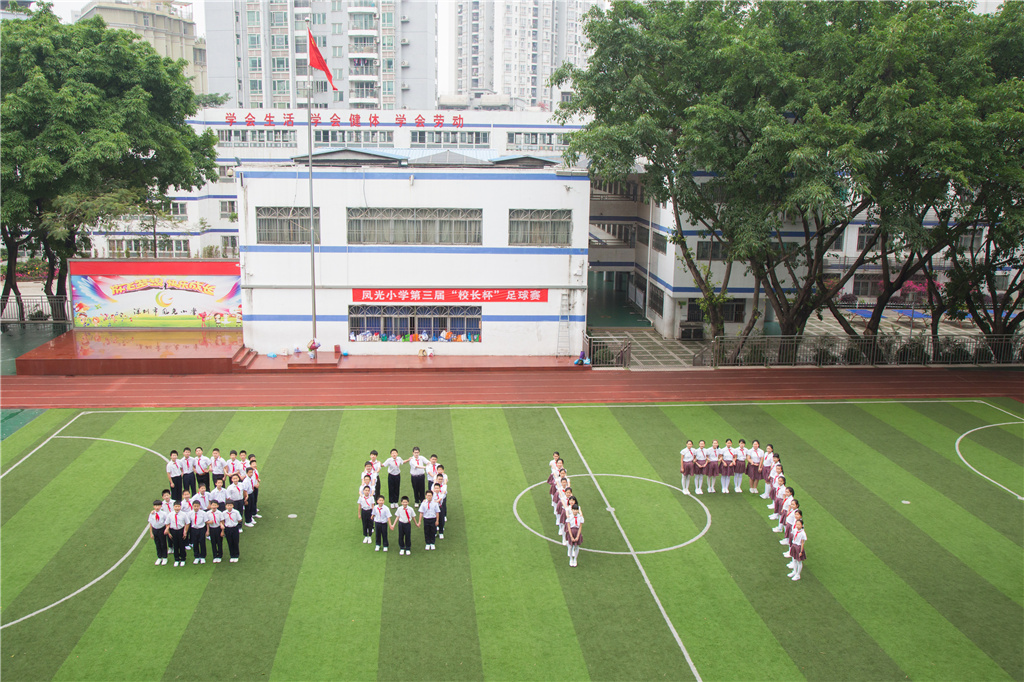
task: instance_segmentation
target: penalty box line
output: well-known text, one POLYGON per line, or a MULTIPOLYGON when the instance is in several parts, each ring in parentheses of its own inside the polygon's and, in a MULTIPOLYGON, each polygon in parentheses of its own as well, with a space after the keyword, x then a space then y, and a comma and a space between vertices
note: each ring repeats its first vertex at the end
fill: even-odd
POLYGON ((658 608, 687 662, 692 673, 698 682, 703 681, 688 651, 683 643, 679 634, 672 622, 654 588, 635 550, 608 499, 580 449, 558 408, 553 407, 564 429, 596 488, 602 498, 618 529, 658 608))

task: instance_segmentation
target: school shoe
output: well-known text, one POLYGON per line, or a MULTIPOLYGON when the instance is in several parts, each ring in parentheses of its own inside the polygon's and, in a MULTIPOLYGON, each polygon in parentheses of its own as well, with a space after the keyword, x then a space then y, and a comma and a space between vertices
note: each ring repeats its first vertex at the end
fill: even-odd
POLYGON ((262 515, 260 514, 255 514, 254 517, 257 518, 262 518, 262 515))
POLYGON ((197 565, 200 563, 200 559, 196 558, 195 558, 193 562, 193 565, 197 565))
POLYGON ((772 527, 772 531, 778 533, 782 532, 783 529, 781 527, 777 526, 773 528, 772 527))
POLYGON ((798 581, 801 579, 799 574, 792 576, 791 580, 794 581, 798 581))
POLYGON ((795 576, 795 572, 793 571, 787 574, 787 577, 791 577, 791 578, 795 576))
POLYGON ((439 533, 439 538, 442 539, 444 539, 444 535, 442 532, 440 535, 439 533))
POLYGON ((688 489, 684 489, 686 490, 683 490, 683 494, 686 495, 690 495, 690 491, 688 489))
POLYGON ((214 563, 219 563, 221 562, 221 558, 215 558, 211 561, 214 563))
POLYGON ((206 564, 206 560, 205 558, 201 558, 199 563, 204 565, 206 564))
POLYGON ((697 488, 696 490, 696 494, 699 495, 703 495, 703 491, 701 488, 697 488))
POLYGON ((723 494, 727 494, 730 492, 728 488, 726 487, 727 488, 723 488, 722 491, 723 494))
POLYGON ((155 561, 155 565, 161 565, 162 560, 159 558, 155 561))
POLYGON ((779 540, 780 544, 789 546, 790 542, 788 538, 783 538, 785 539, 779 540))
POLYGON ((734 492, 739 493, 743 492, 742 491, 740 486, 736 486, 734 489, 734 492))
POLYGON ((244 525, 247 527, 252 527, 256 524, 249 522, 251 523, 245 523, 244 525))
POLYGON ((383 549, 384 552, 388 552, 388 547, 385 546, 383 549))
POLYGON ((380 551, 381 548, 380 545, 375 545, 375 551, 380 551))
POLYGON ((231 563, 236 563, 238 562, 238 558, 230 558, 229 561, 231 563))
POLYGON ((714 488, 712 487, 710 487, 708 492, 710 493, 714 493, 716 492, 714 488))
POLYGON ((766 494, 761 494, 760 497, 764 499, 768 499, 768 495, 765 493, 766 494))
POLYGON ((168 561, 168 559, 166 558, 164 558, 160 560, 161 565, 167 565, 168 561))
POLYGON ((191 551, 192 549, 192 545, 190 544, 188 546, 187 544, 185 548, 187 551, 191 551))

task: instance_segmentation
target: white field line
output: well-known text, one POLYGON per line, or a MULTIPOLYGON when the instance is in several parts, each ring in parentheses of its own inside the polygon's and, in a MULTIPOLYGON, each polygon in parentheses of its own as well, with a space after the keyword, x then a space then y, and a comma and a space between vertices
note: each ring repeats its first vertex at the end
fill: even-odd
POLYGON ((703 681, 688 651, 682 641, 680 636, 667 613, 627 535, 617 517, 614 510, 583 455, 580 449, 557 407, 553 407, 556 413, 595 486, 604 501, 606 506, 621 534, 623 539, 664 619, 686 660, 692 673, 698 682, 703 681))
POLYGON ((47 444, 54 438, 59 435, 62 431, 72 424, 80 417, 87 414, 91 414, 93 412, 81 412, 76 415, 66 424, 44 440, 43 442, 2 473, 0 473, 0 479, 1 479, 47 444))
POLYGON ((984 429, 1010 425, 1019 425, 1024 424, 1024 421, 1016 421, 997 424, 992 424, 979 427, 970 430, 960 435, 955 444, 955 449, 958 456, 965 465, 975 473, 988 481, 1012 494, 1019 500, 1024 501, 1024 496, 1010 489, 979 471, 966 460, 960 449, 960 444, 963 439, 970 434, 984 429))

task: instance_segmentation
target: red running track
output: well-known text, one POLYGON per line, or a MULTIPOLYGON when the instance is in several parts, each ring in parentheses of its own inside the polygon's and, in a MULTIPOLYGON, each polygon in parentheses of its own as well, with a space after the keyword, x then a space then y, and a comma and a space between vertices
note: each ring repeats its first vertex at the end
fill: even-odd
POLYGON ((293 373, 250 375, 243 374, 168 376, 4 376, 0 401, 1 408, 61 408, 310 406, 460 404, 549 404, 841 399, 916 399, 962 397, 1008 397, 1024 402, 1024 372, 1002 368, 968 369, 918 368, 790 368, 782 369, 732 369, 659 372, 598 371, 561 372, 520 370, 297 374, 293 373))

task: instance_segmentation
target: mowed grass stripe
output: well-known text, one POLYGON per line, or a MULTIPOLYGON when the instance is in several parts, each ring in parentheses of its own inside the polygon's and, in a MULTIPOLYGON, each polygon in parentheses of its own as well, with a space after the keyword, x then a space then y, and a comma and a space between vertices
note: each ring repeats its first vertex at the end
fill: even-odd
MULTIPOLYGON (((655 679, 690 679, 687 664, 630 557, 580 552, 579 567, 569 568, 565 546, 546 543, 556 571, 590 677, 595 680, 655 679)), ((550 470, 547 463, 553 450, 558 450, 564 458, 585 518, 583 546, 625 552, 626 546, 586 472, 554 410, 507 409, 505 415, 527 479, 545 480, 550 470)), ((554 525, 547 484, 533 499, 537 513, 545 529, 554 525)))
MULTIPOLYGON (((397 529, 389 534, 391 548, 388 553, 376 552, 365 558, 365 571, 384 571, 384 589, 378 651, 378 680, 482 679, 483 675, 482 657, 474 604, 474 590, 469 563, 463 500, 466 494, 454 446, 449 410, 425 410, 399 409, 394 444, 403 459, 410 458, 412 446, 419 446, 423 455, 437 454, 449 477, 448 522, 445 540, 437 540, 435 551, 425 552, 423 530, 413 527, 411 556, 399 556, 397 529)), ((414 502, 408 463, 402 466, 401 491, 414 502)), ((473 495, 486 495, 488 491, 468 491, 473 495)), ((387 480, 381 490, 387 500, 387 480)), ((469 451, 466 456, 482 456, 469 451)))
POLYGON ((1019 512, 1021 503, 1013 497, 995 488, 992 484, 963 465, 954 448, 956 439, 960 434, 933 420, 922 418, 921 413, 903 404, 892 403, 883 405, 857 404, 858 408, 878 420, 872 424, 872 429, 860 436, 870 443, 877 443, 876 449, 898 453, 900 464, 934 489, 949 498, 969 505, 972 514, 1018 546, 1024 546, 1024 517, 1019 512))
MULTIPOLYGON (((823 507, 804 483, 816 476, 806 454, 788 450, 783 459, 808 523, 808 560, 801 580, 786 597, 801 601, 808 596, 802 590, 817 582, 835 598, 836 605, 851 615, 894 663, 910 678, 941 679, 962 679, 971 670, 990 673, 978 677, 1000 679, 1006 674, 855 536, 823 507)), ((816 642, 804 655, 840 656, 849 667, 830 676, 839 679, 864 678, 896 678, 896 674, 873 674, 864 667, 874 663, 861 643, 823 647, 816 642)), ((786 615, 785 622, 799 621, 818 628, 831 628, 832 610, 810 601, 802 602, 801 613, 786 615)), ((752 416, 747 408, 715 408, 735 428, 746 430, 745 420, 752 416)), ((762 547, 767 543, 773 562, 785 563, 776 533, 764 532, 762 537, 753 541, 762 547)), ((766 531, 776 523, 767 519, 768 511, 762 498, 749 495, 748 502, 761 516, 766 531)), ((789 446, 785 433, 776 430, 770 437, 781 449, 789 446)), ((838 490, 825 487, 826 500, 836 496, 838 490)), ((796 416, 787 415, 785 424, 800 424, 796 416)), ((754 415, 751 421, 760 421, 760 416, 754 415)), ((766 595, 778 591, 768 589, 766 595)))
POLYGON ((340 413, 324 411, 289 412, 282 427, 254 427, 255 440, 268 441, 276 435, 273 446, 266 454, 265 473, 261 472, 260 506, 262 517, 254 528, 245 528, 240 540, 240 562, 187 566, 185 570, 202 572, 210 578, 201 598, 188 613, 191 617, 185 630, 168 639, 168 649, 175 645, 174 653, 166 662, 162 677, 166 680, 188 679, 196 674, 197 661, 202 661, 209 653, 210 620, 218 617, 234 628, 233 634, 243 646, 236 659, 216 674, 219 679, 266 679, 270 673, 292 597, 338 429, 340 413), (296 519, 286 518, 289 513, 298 514, 296 519))
POLYGON ((4 472, 32 450, 46 440, 50 435, 69 422, 78 414, 80 410, 66 409, 51 409, 45 411, 10 435, 3 439, 2 451, 0 451, 0 469, 4 472))
POLYGON ((1012 424, 1014 418, 1007 414, 982 403, 959 403, 961 410, 977 417, 983 421, 992 424, 1002 424, 1002 426, 994 427, 971 434, 968 438, 978 436, 977 441, 988 449, 995 450, 1007 459, 1024 468, 1024 449, 1021 445, 1024 417, 1017 416, 1018 424, 1012 424))
MULTIPOLYGON (((811 408, 798 406, 745 408, 782 418, 772 436, 799 496, 806 490, 834 517, 978 647, 997 662, 1011 676, 1019 677, 1024 656, 1019 644, 1024 636, 1024 615, 1020 606, 1009 599, 890 506, 871 489, 882 484, 875 474, 858 481, 803 438, 830 443, 832 429, 813 418, 800 417, 801 410, 806 416, 811 408)), ((728 418, 737 428, 748 432, 743 415, 738 413, 728 418)), ((841 454, 830 444, 826 449, 838 458, 841 454)), ((813 572, 813 558, 807 563, 813 572)), ((849 579, 857 579, 854 570, 849 579)))
MULTIPOLYGON (((587 680, 589 676, 546 544, 525 531, 512 515, 512 504, 517 494, 528 485, 502 410, 452 411, 452 427, 456 451, 462 455, 459 459, 459 483, 464 490, 486 491, 487 508, 484 513, 467 515, 465 522, 476 614, 485 679, 558 680, 587 680), (562 652, 560 656, 551 656, 552 651, 562 652)), ((524 498, 520 513, 537 528, 540 524, 535 508, 524 498)))
MULTIPOLYGON (((966 436, 961 443, 961 450, 967 442, 974 443, 976 447, 993 455, 992 461, 988 463, 999 471, 1013 472, 1009 487, 1020 482, 1021 470, 1024 465, 1024 448, 1019 447, 1021 440, 1019 427, 1004 426, 1001 427, 982 428, 966 436)), ((1012 421, 1009 415, 998 413, 982 405, 974 403, 931 402, 927 403, 907 403, 912 409, 958 433, 958 436, 974 429, 994 424, 1012 421)), ((972 462, 976 467, 992 476, 984 467, 980 467, 972 462)))
POLYGON ((381 450, 384 443, 394 443, 396 410, 366 411, 343 411, 330 463, 322 490, 270 677, 274 680, 364 680, 376 678, 384 577, 383 571, 367 570, 373 546, 361 544, 361 525, 357 513, 357 492, 359 475, 371 449, 381 450))
MULTIPOLYGON (((1024 603, 1021 587, 1024 583, 1021 548, 975 516, 968 497, 951 498, 938 493, 915 475, 916 471, 928 472, 929 464, 934 457, 919 453, 920 447, 907 441, 885 424, 853 406, 818 405, 806 408, 821 416, 805 413, 799 416, 815 427, 803 431, 804 438, 856 480, 872 482, 871 489, 894 511, 907 518, 936 542, 1018 604, 1024 603), (909 470, 902 467, 901 462, 907 462, 909 470), (820 423, 822 417, 831 423, 820 423)), ((1002 502, 1005 512, 1020 514, 1019 505, 1015 510, 1009 503, 1014 501, 1007 494, 1002 502)))
MULTIPOLYGON (((721 494, 721 477, 716 477, 714 494, 709 494, 706 480, 701 500, 710 507, 714 523, 704 541, 715 559, 700 571, 713 579, 699 578, 706 583, 696 590, 700 617, 717 624, 723 640, 735 639, 735 632, 751 633, 743 637, 744 648, 753 654, 742 662, 724 656, 715 661, 715 648, 710 646, 708 654, 726 677, 738 666, 744 666, 741 676, 759 680, 769 675, 782 679, 799 675, 812 679, 832 679, 843 676, 851 665, 863 666, 862 674, 875 678, 893 677, 900 669, 830 594, 812 579, 796 585, 786 578, 787 569, 775 534, 770 533, 763 501, 748 492, 721 494), (861 650, 863 660, 846 651, 848 647, 861 650), (805 644, 814 640, 813 648, 805 644)), ((628 409, 616 410, 616 415, 661 478, 679 477, 679 451, 688 439, 705 439, 709 447, 717 436, 721 446, 731 436, 736 446, 741 435, 711 407, 646 409, 635 415, 628 409)), ((745 479, 740 486, 744 492, 748 486, 745 479)))
MULTIPOLYGON (((71 451, 81 453, 3 525, 4 544, 0 601, 4 610, 69 539, 85 519, 93 513, 131 467, 142 457, 153 459, 154 468, 162 469, 161 459, 137 447, 98 441, 90 441, 90 445, 83 451, 74 446, 71 451), (53 522, 58 518, 67 519, 68 523, 53 522)), ((151 442, 173 422, 175 412, 154 417, 127 414, 104 432, 105 437, 127 440, 126 433, 145 442, 151 442)), ((46 446, 61 449, 65 442, 76 442, 56 439, 46 446)), ((142 507, 146 515, 152 509, 150 497, 142 507)), ((143 499, 152 492, 140 491, 139 499, 143 499)), ((31 486, 31 482, 18 480, 20 485, 31 486)), ((140 529, 146 518, 140 517, 140 529)))

